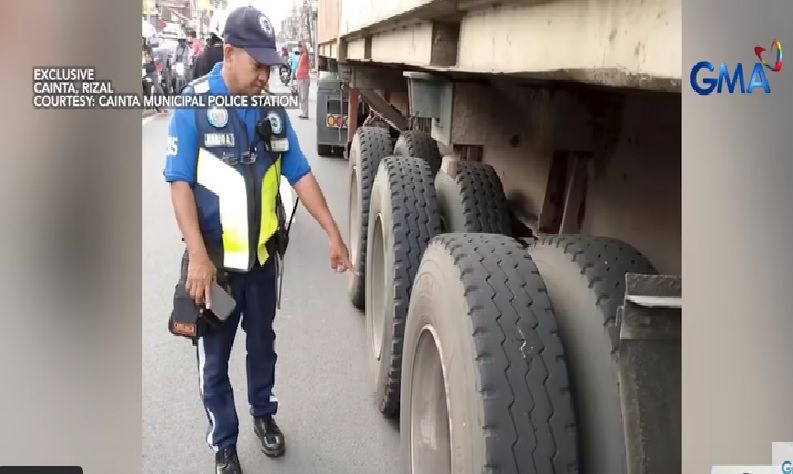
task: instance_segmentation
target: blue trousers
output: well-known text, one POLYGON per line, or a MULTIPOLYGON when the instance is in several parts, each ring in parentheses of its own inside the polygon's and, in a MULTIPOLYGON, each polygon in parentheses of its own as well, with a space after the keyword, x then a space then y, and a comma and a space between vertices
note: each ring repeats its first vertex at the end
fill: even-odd
POLYGON ((237 307, 227 320, 198 340, 196 344, 200 390, 209 425, 206 438, 207 443, 215 451, 236 445, 239 429, 239 422, 236 411, 232 387, 228 375, 228 362, 240 320, 246 335, 246 361, 248 400, 252 417, 260 417, 277 413, 278 402, 273 392, 277 356, 274 349, 275 334, 272 326, 276 311, 276 267, 275 258, 271 256, 263 266, 256 265, 249 273, 229 274, 229 284, 232 295, 237 303, 237 307))

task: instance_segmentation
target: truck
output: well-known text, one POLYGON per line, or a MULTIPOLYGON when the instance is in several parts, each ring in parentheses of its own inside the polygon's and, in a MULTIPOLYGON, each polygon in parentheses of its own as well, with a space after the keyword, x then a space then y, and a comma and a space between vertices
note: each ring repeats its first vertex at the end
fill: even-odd
POLYGON ((374 407, 399 423, 401 472, 416 474, 509 473, 672 474, 681 472, 681 0, 319 0, 316 53, 321 85, 337 84, 344 112, 339 131, 348 163, 348 227, 351 258, 356 270, 349 278, 349 300, 363 312, 374 407))

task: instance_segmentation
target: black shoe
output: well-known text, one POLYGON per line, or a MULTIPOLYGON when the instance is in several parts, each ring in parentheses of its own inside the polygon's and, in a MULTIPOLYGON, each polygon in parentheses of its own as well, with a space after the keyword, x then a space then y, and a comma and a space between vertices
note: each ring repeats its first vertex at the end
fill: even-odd
POLYGON ((285 455, 285 437, 271 415, 266 417, 254 418, 254 431, 261 443, 261 448, 264 454, 269 457, 279 457, 285 455))
POLYGON ((230 447, 219 450, 215 455, 216 474, 242 474, 242 471, 238 456, 235 447, 230 447))

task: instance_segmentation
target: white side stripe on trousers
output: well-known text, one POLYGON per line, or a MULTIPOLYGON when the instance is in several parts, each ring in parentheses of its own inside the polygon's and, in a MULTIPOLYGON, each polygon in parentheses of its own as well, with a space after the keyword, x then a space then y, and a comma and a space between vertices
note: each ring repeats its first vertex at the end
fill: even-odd
MULTIPOLYGON (((198 360, 199 389, 203 404, 204 390, 204 384, 205 380, 204 373, 206 361, 206 356, 203 338, 199 338, 197 344, 198 360)), ((214 414, 204 405, 207 414, 209 418, 209 425, 206 440, 207 444, 217 453, 218 449, 214 443, 215 419, 214 414)))

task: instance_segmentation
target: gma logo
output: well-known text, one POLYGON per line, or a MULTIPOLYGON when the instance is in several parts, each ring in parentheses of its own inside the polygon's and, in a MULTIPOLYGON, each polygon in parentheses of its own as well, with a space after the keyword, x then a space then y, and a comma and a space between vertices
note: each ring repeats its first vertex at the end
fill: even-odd
POLYGON ((710 61, 701 61, 695 64, 691 70, 690 77, 690 83, 693 90, 700 95, 709 95, 713 93, 721 94, 726 83, 727 94, 734 94, 737 88, 741 94, 750 94, 756 89, 761 88, 765 94, 771 94, 771 88, 765 71, 780 72, 783 66, 783 59, 781 43, 775 39, 770 46, 776 56, 773 66, 766 62, 763 56, 765 48, 759 45, 754 47, 754 54, 758 60, 751 69, 751 73, 747 76, 742 63, 737 63, 734 69, 730 70, 726 63, 720 63, 717 76, 713 77, 716 69, 710 61))
POLYGON ((750 94, 759 87, 766 94, 771 94, 771 88, 765 73, 765 69, 761 63, 755 63, 748 80, 745 78, 743 64, 738 62, 732 72, 725 63, 721 63, 716 78, 711 74, 701 74, 704 70, 710 73, 715 72, 714 64, 707 61, 701 61, 694 65, 690 75, 691 87, 697 94, 705 96, 714 93, 721 94, 726 84, 727 94, 733 94, 737 87, 740 94, 750 94))

